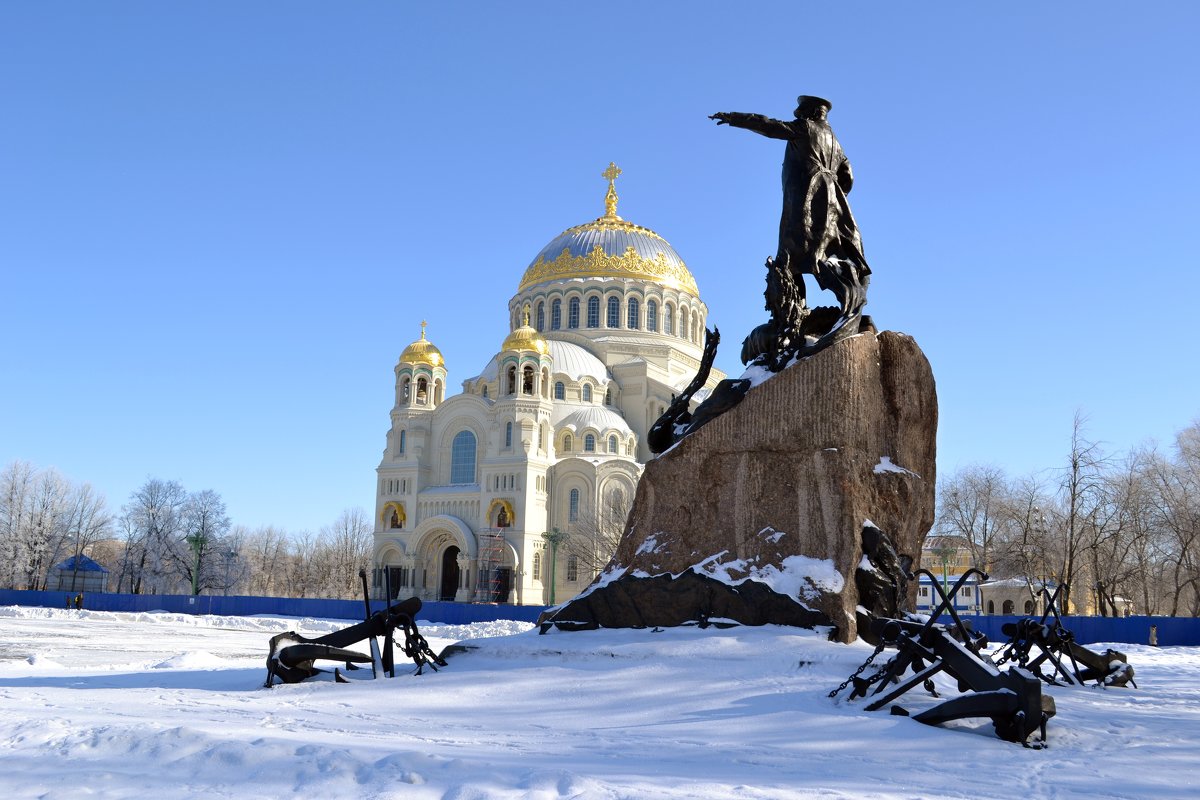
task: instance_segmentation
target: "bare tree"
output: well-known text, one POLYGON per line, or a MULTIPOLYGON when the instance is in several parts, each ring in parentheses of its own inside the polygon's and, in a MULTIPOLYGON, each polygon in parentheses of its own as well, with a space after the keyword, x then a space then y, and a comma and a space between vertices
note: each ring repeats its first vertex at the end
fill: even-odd
POLYGON ((1003 471, 995 466, 978 464, 962 468, 944 482, 939 493, 935 529, 940 537, 961 537, 971 553, 973 564, 986 571, 992 570, 998 538, 1008 510, 1009 489, 1008 480, 1003 471))
POLYGON ((126 561, 122 568, 122 574, 129 582, 130 591, 135 594, 166 592, 182 588, 183 584, 178 566, 184 555, 186 544, 183 540, 183 510, 188 498, 183 486, 177 482, 151 478, 132 494, 123 511, 121 526, 126 538, 126 561))

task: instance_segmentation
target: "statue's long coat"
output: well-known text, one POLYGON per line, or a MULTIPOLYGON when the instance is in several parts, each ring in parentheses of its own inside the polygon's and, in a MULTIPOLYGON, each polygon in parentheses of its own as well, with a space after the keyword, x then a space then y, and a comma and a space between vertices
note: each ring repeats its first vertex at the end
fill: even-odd
POLYGON ((821 263, 832 257, 854 260, 860 267, 860 276, 870 275, 870 270, 862 251, 861 237, 846 197, 852 186, 853 178, 849 162, 828 123, 809 119, 783 121, 756 114, 727 112, 722 115, 729 125, 747 129, 768 137, 787 140, 782 172, 783 206, 780 224, 778 259, 789 254, 792 273, 816 274, 821 263))

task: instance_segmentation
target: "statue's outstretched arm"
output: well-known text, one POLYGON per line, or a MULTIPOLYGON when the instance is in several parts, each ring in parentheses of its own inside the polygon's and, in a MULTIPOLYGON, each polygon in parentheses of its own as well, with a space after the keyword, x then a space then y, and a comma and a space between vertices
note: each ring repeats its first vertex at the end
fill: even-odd
POLYGON ((709 117, 719 124, 728 124, 732 126, 747 129, 771 138, 784 139, 791 139, 796 135, 792 128, 791 123, 767 117, 763 115, 739 112, 719 112, 709 117))

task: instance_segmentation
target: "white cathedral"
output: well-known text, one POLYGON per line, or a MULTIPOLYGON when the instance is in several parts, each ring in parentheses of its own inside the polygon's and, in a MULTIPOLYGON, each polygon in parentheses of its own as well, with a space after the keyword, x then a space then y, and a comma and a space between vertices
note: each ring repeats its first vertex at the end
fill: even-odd
MULTIPOLYGON (((692 274, 670 244, 656 233, 618 217, 614 182, 621 170, 609 164, 605 215, 562 232, 540 251, 524 273, 509 304, 510 332, 482 372, 464 381, 462 394, 445 396, 448 373, 442 354, 425 335, 404 349, 395 368, 395 395, 383 458, 378 468, 373 561, 375 594, 436 600, 544 605, 567 600, 585 587, 608 559, 631 504, 643 464, 651 455, 645 442, 648 429, 695 374, 700 364, 707 312, 692 274)), ((701 397, 725 376, 714 369, 701 397)))

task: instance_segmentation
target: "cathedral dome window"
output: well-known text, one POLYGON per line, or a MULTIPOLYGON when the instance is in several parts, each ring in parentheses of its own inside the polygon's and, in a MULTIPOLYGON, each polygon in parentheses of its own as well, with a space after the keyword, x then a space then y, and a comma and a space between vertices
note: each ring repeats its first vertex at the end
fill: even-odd
POLYGON ((620 326, 619 313, 619 308, 620 304, 618 298, 614 296, 608 298, 607 305, 606 325, 610 328, 616 328, 620 326))
POLYGON ((584 451, 590 453, 594 453, 596 449, 596 437, 592 434, 587 434, 584 439, 584 451))
POLYGON ((600 315, 600 300, 598 296, 592 296, 588 298, 587 315, 587 328, 598 328, 600 315))
POLYGON ((544 302, 538 302, 536 309, 536 327, 537 331, 541 332, 545 330, 545 306, 544 302))
POLYGON ((516 395, 516 366, 509 366, 506 372, 507 384, 507 395, 516 395))
POLYGON ((615 435, 610 435, 608 438, 608 452, 611 454, 618 454, 618 437, 615 435))
POLYGON ((522 392, 526 395, 534 395, 535 373, 534 367, 530 365, 526 365, 523 370, 522 392))
POLYGON ((631 297, 628 301, 627 306, 627 328, 637 330, 640 326, 640 310, 638 298, 631 297))
POLYGON ((573 440, 571 434, 564 434, 562 442, 563 443, 562 450, 565 452, 572 452, 573 440))
POLYGON ((407 376, 402 380, 401 389, 401 402, 408 403, 410 399, 411 391, 411 379, 407 376))
POLYGON ((589 403, 593 401, 593 395, 592 386, 585 382, 582 387, 582 401, 589 403))
POLYGON ((674 335, 673 307, 669 304, 664 307, 663 333, 669 335, 674 335))
POLYGON ((651 332, 657 332, 658 316, 658 305, 656 301, 652 299, 647 302, 646 317, 646 329, 651 332))
POLYGON ((426 405, 428 400, 428 381, 424 376, 417 379, 417 385, 416 402, 420 405, 426 405))
POLYGON ((688 315, 688 308, 681 306, 679 310, 679 334, 681 338, 688 338, 689 334, 688 315))
POLYGON ((554 400, 565 400, 565 384, 561 381, 559 381, 554 384, 554 400))
POLYGON ((578 329, 580 326, 580 303, 579 298, 571 298, 568 305, 568 329, 578 329))
POLYGON ((451 469, 450 484, 471 484, 475 482, 476 466, 476 453, 477 447, 475 434, 468 430, 464 430, 456 434, 452 442, 451 455, 451 469))
POLYGON ((557 330, 561 329, 562 316, 561 301, 559 300, 553 300, 551 307, 551 330, 557 330))

